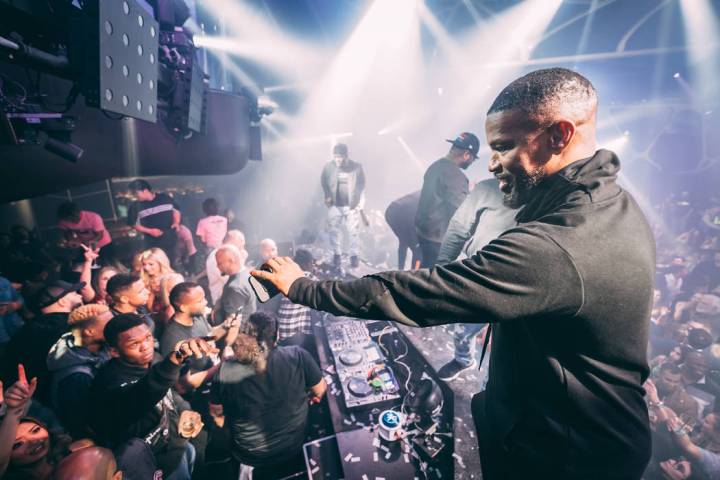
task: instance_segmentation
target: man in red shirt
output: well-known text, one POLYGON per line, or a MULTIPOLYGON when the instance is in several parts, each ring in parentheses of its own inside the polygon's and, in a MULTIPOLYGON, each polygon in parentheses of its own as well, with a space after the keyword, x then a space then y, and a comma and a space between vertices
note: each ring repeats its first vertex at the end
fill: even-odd
POLYGON ((92 211, 82 210, 73 202, 63 202, 57 210, 58 226, 63 232, 63 238, 68 246, 74 248, 79 248, 81 243, 96 250, 100 248, 100 257, 104 263, 111 261, 112 253, 111 255, 112 240, 110 235, 104 224, 102 217, 98 214, 92 211))

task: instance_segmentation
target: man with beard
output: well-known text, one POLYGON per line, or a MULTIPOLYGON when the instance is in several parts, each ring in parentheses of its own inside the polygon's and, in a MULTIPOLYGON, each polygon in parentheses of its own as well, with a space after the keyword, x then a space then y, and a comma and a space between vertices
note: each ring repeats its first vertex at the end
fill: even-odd
POLYGON ((415 226, 422 255, 421 267, 432 267, 436 262, 442 241, 452 216, 465 199, 468 193, 468 179, 460 169, 466 169, 475 161, 479 147, 479 140, 473 133, 463 132, 454 140, 447 140, 452 146, 446 156, 434 162, 425 173, 417 211, 415 218, 415 226))
POLYGON ((380 273, 349 282, 312 282, 288 257, 269 260, 270 272, 252 271, 253 275, 271 283, 294 302, 339 315, 392 320, 413 326, 428 326, 451 322, 490 322, 493 340, 487 389, 473 398, 472 409, 478 435, 484 479, 640 479, 650 456, 650 429, 642 384, 649 374, 646 358, 655 258, 653 235, 635 200, 615 182, 620 166, 616 154, 596 147, 597 93, 588 79, 568 69, 553 68, 532 72, 510 83, 493 102, 486 120, 486 133, 491 152, 489 169, 498 179, 508 207, 523 206, 517 217, 518 227, 510 228, 468 259, 417 271, 380 273))

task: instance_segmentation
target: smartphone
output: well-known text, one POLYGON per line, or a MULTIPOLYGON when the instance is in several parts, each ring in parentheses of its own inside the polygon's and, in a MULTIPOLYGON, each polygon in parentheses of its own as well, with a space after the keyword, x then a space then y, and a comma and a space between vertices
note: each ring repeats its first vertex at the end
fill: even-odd
MULTIPOLYGON (((271 282, 251 276, 249 278, 249 282, 257 298, 260 303, 265 303, 275 296, 280 293, 277 289, 271 282)), ((257 269, 270 272, 270 268, 265 265, 263 265, 257 269)))

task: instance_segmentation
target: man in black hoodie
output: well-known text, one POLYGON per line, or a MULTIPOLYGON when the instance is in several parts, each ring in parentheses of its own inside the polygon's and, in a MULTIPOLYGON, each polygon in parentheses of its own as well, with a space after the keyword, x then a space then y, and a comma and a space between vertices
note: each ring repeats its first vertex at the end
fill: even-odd
POLYGON ((294 302, 337 314, 398 321, 411 326, 426 326, 451 322, 491 322, 493 341, 487 392, 472 399, 484 479, 640 479, 650 455, 650 435, 643 386, 648 374, 646 355, 655 258, 654 239, 643 215, 633 198, 616 184, 620 160, 610 151, 596 150, 595 129, 598 96, 589 80, 570 70, 553 68, 532 72, 512 82, 500 93, 487 114, 486 133, 491 152, 489 170, 498 178, 507 206, 520 209, 517 227, 509 229, 468 259, 419 271, 381 273, 350 282, 312 282, 286 257, 269 261, 272 272, 252 271, 253 275, 271 282, 294 302))
POLYGON ((159 467, 163 470, 164 478, 189 479, 192 468, 189 458, 193 449, 187 440, 199 432, 181 434, 179 426, 187 424, 186 420, 195 414, 188 409, 187 403, 170 388, 178 381, 182 363, 193 355, 199 360, 214 349, 202 339, 192 338, 179 342, 174 351, 153 365, 154 339, 151 331, 143 317, 135 314, 121 314, 109 321, 104 330, 104 335, 113 358, 99 370, 91 387, 91 404, 90 419, 91 425, 101 443, 113 449, 133 438, 141 438, 150 446, 159 467))

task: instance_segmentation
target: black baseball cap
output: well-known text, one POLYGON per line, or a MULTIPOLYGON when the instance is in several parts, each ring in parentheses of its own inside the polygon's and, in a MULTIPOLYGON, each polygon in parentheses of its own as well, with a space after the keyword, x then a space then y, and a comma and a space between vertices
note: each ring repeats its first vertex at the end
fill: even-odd
POLYGON ((348 156, 348 149, 347 145, 342 143, 339 143, 334 146, 333 150, 333 154, 336 155, 348 156))
POLYGON ((37 306, 40 308, 48 307, 72 291, 78 292, 85 286, 86 282, 80 282, 74 284, 59 280, 50 283, 41 291, 37 298, 37 306))
POLYGON ((479 140, 477 136, 469 132, 462 132, 456 139, 452 140, 448 139, 447 142, 451 143, 454 147, 459 149, 466 150, 472 153, 474 157, 477 157, 480 145, 479 140))

